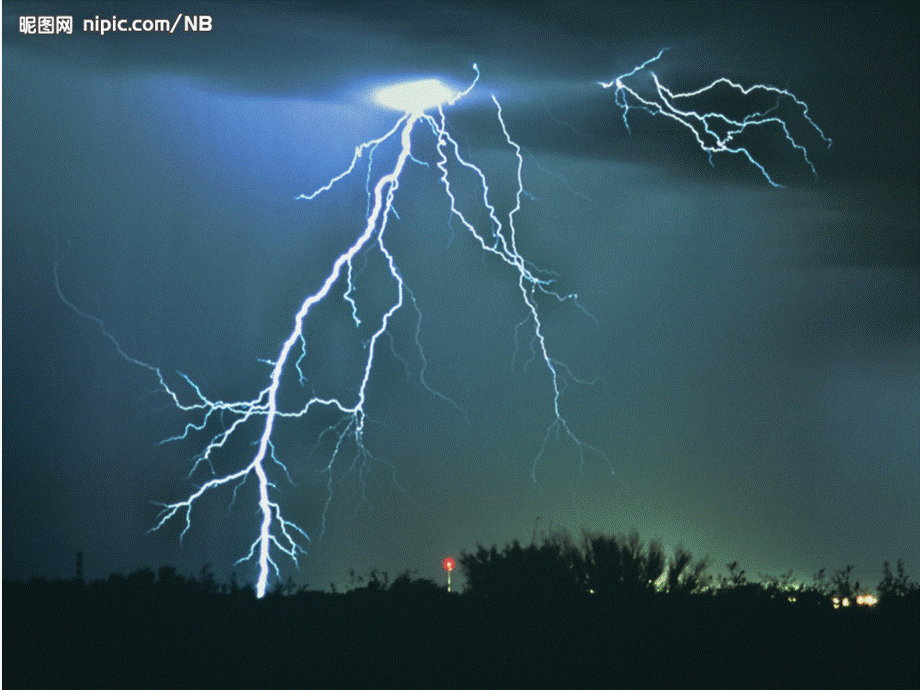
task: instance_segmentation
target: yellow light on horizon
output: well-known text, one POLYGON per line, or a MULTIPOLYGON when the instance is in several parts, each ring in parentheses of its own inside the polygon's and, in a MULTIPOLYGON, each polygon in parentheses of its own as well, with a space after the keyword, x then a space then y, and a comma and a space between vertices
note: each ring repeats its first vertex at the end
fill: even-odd
POLYGON ((835 609, 842 607, 848 607, 852 605, 863 606, 875 606, 878 602, 878 598, 876 595, 869 593, 857 594, 855 599, 845 598, 833 597, 832 602, 835 609))

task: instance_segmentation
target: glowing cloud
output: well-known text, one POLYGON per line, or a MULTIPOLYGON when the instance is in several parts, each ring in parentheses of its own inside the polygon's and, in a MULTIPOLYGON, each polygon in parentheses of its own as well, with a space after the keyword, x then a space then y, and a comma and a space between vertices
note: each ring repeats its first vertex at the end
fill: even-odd
POLYGON ((378 104, 391 109, 414 115, 419 115, 430 109, 446 104, 451 103, 457 98, 458 94, 436 79, 429 79, 403 83, 379 89, 374 92, 374 101, 378 104))

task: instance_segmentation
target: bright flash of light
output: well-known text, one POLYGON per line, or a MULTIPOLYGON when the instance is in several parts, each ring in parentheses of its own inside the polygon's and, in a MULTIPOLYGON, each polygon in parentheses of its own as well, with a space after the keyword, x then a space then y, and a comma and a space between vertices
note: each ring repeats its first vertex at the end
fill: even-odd
MULTIPOLYGON (((465 90, 455 93, 436 80, 401 85, 375 93, 376 101, 404 113, 386 134, 357 146, 350 166, 311 194, 302 194, 296 199, 308 201, 324 193, 355 170, 366 153, 368 209, 363 230, 336 259, 321 285, 300 304, 289 333, 274 360, 262 360, 272 368, 266 385, 250 400, 232 401, 213 399, 186 375, 178 374, 190 390, 182 394, 170 385, 159 368, 128 356, 100 319, 79 310, 61 291, 56 263, 55 279, 60 297, 76 313, 95 322, 124 358, 155 373, 160 386, 178 409, 196 416, 179 434, 163 442, 182 440, 220 423, 221 429, 207 441, 194 463, 190 476, 206 466, 214 474, 215 458, 244 427, 260 431, 252 459, 237 469, 209 479, 183 500, 159 504, 162 509, 151 531, 156 531, 177 515, 185 517, 180 539, 190 530, 193 509, 205 495, 220 487, 232 487, 234 497, 246 481, 254 479, 258 492, 258 530, 247 555, 236 562, 255 561, 258 571, 256 594, 263 597, 271 576, 282 578, 274 556, 284 554, 296 563, 311 539, 303 529, 283 517, 280 505, 271 497, 277 488, 269 473, 279 473, 290 482, 286 466, 276 455, 273 439, 280 423, 305 418, 320 407, 338 414, 339 419, 323 431, 320 438, 332 435, 335 444, 324 470, 328 474, 327 496, 322 515, 322 532, 332 496, 332 470, 344 454, 353 453, 352 468, 373 459, 364 442, 367 389, 381 337, 388 336, 391 318, 409 302, 421 321, 416 301, 386 244, 388 219, 396 216, 393 203, 406 162, 411 160, 436 169, 452 214, 485 253, 507 266, 515 277, 528 315, 516 328, 528 327, 532 334, 533 351, 543 359, 552 389, 552 420, 534 464, 534 471, 552 433, 576 444, 580 454, 595 449, 577 438, 560 411, 560 399, 569 381, 579 382, 565 365, 550 356, 538 305, 542 298, 577 304, 577 295, 554 292, 552 275, 535 268, 518 250, 514 215, 521 209, 523 159, 520 148, 510 137, 498 100, 492 96, 499 128, 516 160, 515 206, 503 217, 493 205, 485 172, 461 154, 458 142, 448 131, 444 108, 469 93, 480 78, 475 64, 476 77, 465 90), (357 390, 330 397, 314 397, 292 408, 279 403, 279 392, 291 376, 284 373, 290 365, 296 369, 301 386, 307 381, 301 366, 310 349, 304 326, 316 304, 339 295, 348 303, 356 328, 362 325, 356 288, 354 261, 358 255, 378 250, 387 267, 397 295, 376 323, 364 349, 365 353, 357 390), (488 221, 479 229, 458 208, 449 168, 460 166, 472 172, 488 221), (394 164, 371 185, 373 154, 382 143, 396 138, 399 148, 394 164), (418 160, 412 153, 413 130, 421 122, 433 138, 435 155, 432 165, 418 160)), ((460 406, 428 385, 423 376, 427 363, 416 329, 415 344, 424 363, 418 378, 427 390, 460 411, 460 406)))
POLYGON ((655 87, 654 96, 641 95, 626 83, 630 78, 645 71, 648 66, 660 59, 667 49, 665 47, 655 56, 630 71, 608 82, 596 82, 604 89, 615 88, 615 102, 623 111, 624 126, 629 130, 628 112, 631 108, 645 111, 653 115, 662 115, 681 124, 692 132, 702 150, 707 154, 710 165, 714 165, 712 156, 716 153, 741 154, 762 173, 769 184, 775 187, 783 186, 773 180, 763 165, 755 159, 751 151, 736 142, 740 135, 747 130, 772 126, 780 128, 790 145, 800 152, 813 175, 817 178, 817 171, 809 157, 807 149, 792 136, 786 121, 776 114, 781 99, 792 100, 801 111, 801 116, 829 148, 832 142, 811 118, 807 104, 787 90, 762 84, 745 87, 726 78, 719 78, 708 85, 693 91, 676 93, 663 86, 654 72, 648 70, 655 87), (741 119, 728 117, 720 112, 699 112, 687 106, 682 107, 678 104, 709 93, 722 84, 743 96, 761 92, 775 98, 771 106, 762 110, 750 112, 741 119))
MULTIPOLYGON (((176 372, 183 382, 181 391, 172 386, 159 368, 129 356, 99 318, 82 311, 64 296, 55 263, 55 283, 61 300, 77 314, 96 323, 123 358, 156 374, 159 385, 178 409, 194 416, 181 433, 162 442, 181 440, 219 426, 195 460, 189 477, 205 466, 213 476, 182 500, 165 504, 150 531, 156 531, 178 514, 185 518, 180 540, 191 527, 192 510, 205 495, 221 487, 233 487, 233 497, 249 479, 255 482, 258 493, 258 528, 248 553, 236 562, 255 561, 258 572, 256 594, 263 597, 272 574, 282 579, 275 557, 282 553, 296 563, 311 539, 304 530, 283 517, 280 505, 272 498, 278 488, 269 475, 291 480, 286 467, 276 455, 273 439, 279 426, 325 409, 339 417, 320 434, 320 441, 330 435, 335 441, 325 469, 328 479, 320 533, 325 529, 327 511, 332 498, 333 468, 346 453, 352 456, 351 468, 361 468, 373 458, 364 442, 367 391, 381 337, 390 337, 390 321, 408 302, 422 323, 418 304, 387 245, 386 231, 390 217, 397 217, 393 204, 406 163, 412 161, 437 171, 452 215, 487 256, 504 265, 517 282, 526 317, 515 328, 530 330, 532 354, 543 361, 551 393, 551 420, 533 463, 533 480, 551 437, 575 445, 582 461, 587 450, 609 461, 601 451, 577 438, 559 406, 570 383, 592 383, 575 378, 569 367, 552 356, 541 314, 541 301, 571 302, 587 314, 574 295, 555 292, 553 274, 536 267, 519 252, 515 216, 521 209, 523 156, 506 125, 499 100, 492 96, 497 124, 516 161, 514 205, 505 215, 496 211, 485 172, 461 154, 459 143, 448 131, 445 109, 469 93, 479 80, 479 69, 473 65, 476 76, 465 90, 456 93, 436 80, 408 83, 376 91, 376 102, 404 113, 387 133, 357 146, 349 167, 315 191, 296 197, 304 202, 317 198, 355 170, 364 158, 368 193, 366 223, 351 244, 335 260, 320 286, 303 300, 274 360, 262 360, 272 368, 266 385, 249 400, 226 401, 209 397, 189 376, 176 372), (311 350, 304 328, 316 304, 342 296, 357 328, 363 325, 358 311, 363 299, 356 288, 355 258, 378 251, 397 295, 369 329, 357 386, 333 397, 313 397, 297 405, 279 403, 279 391, 296 378, 302 387, 307 380, 300 366, 311 350), (463 167, 472 175, 485 222, 478 227, 459 209, 449 168, 463 167), (246 434, 245 428, 257 434, 256 450, 244 465, 215 477, 215 456, 233 456, 225 449, 232 438, 246 434), (389 168, 372 184, 375 151, 383 142, 398 141, 398 154, 389 168), (435 141, 433 166, 414 157, 412 150, 413 133, 417 125, 435 141), (285 373, 292 365, 298 376, 285 373)), ((693 130, 704 151, 742 152, 775 184, 746 150, 728 145, 733 134, 717 137, 708 123, 720 121, 735 135, 746 128, 776 121, 782 124, 787 138, 798 148, 781 120, 764 112, 736 121, 714 113, 701 114, 677 108, 674 102, 713 87, 716 83, 692 94, 673 94, 656 82, 658 100, 645 99, 624 82, 661 57, 662 53, 602 87, 616 86, 616 103, 624 108, 624 123, 632 100, 636 107, 674 119, 693 130), (704 134, 716 143, 705 143, 704 134)), ((423 377, 427 363, 416 328, 414 344, 423 360, 418 380, 431 394, 460 411, 459 405, 429 385, 423 377)), ((751 87, 790 97, 805 106, 788 92, 764 86, 751 87)))
POLYGON ((419 115, 426 111, 443 105, 452 103, 458 94, 436 79, 428 79, 399 84, 379 89, 374 94, 374 100, 382 106, 410 114, 419 115))

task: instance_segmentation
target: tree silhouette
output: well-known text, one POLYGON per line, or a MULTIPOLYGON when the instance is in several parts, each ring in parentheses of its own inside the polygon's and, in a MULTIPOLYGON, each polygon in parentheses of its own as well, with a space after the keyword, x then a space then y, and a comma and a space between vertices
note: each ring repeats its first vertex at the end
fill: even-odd
POLYGON ((898 559, 896 567, 897 575, 893 575, 891 571, 889 562, 885 561, 883 567, 883 578, 878 587, 879 596, 882 601, 900 597, 905 597, 917 592, 919 585, 916 583, 911 583, 905 571, 904 563, 902 559, 898 559))
POLYGON ((655 591, 656 583, 664 572, 665 558, 660 543, 654 539, 646 549, 637 532, 634 528, 627 536, 610 537, 598 534, 584 534, 583 543, 587 590, 602 596, 635 595, 655 591))
POLYGON ((694 563, 692 554, 684 548, 682 544, 678 544, 675 548, 674 554, 668 564, 665 586, 666 590, 669 594, 688 594, 701 592, 708 586, 712 577, 706 573, 708 566, 708 558, 703 558, 694 563))
POLYGON ((853 600, 859 591, 860 587, 859 582, 851 583, 851 577, 854 566, 851 564, 835 572, 831 584, 830 591, 832 595, 842 600, 844 599, 853 600))
POLYGON ((494 545, 488 550, 479 544, 474 554, 462 553, 458 561, 467 581, 466 591, 475 597, 516 601, 524 599, 535 600, 548 596, 569 597, 584 591, 584 575, 583 558, 566 533, 560 533, 545 539, 541 545, 532 544, 523 548, 516 539, 500 553, 494 545))
POLYGON ((413 573, 407 570, 402 573, 393 580, 389 590, 394 596, 406 598, 419 599, 429 599, 440 597, 447 596, 446 590, 440 585, 431 579, 423 578, 413 578, 413 573))

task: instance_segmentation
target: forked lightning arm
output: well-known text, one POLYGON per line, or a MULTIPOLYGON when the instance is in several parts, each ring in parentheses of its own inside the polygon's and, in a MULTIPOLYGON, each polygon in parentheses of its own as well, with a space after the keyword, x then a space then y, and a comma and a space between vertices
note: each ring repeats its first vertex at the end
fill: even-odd
POLYGON ((662 49, 657 55, 627 73, 608 82, 598 81, 599 85, 605 89, 615 87, 615 101, 623 110, 623 123, 629 131, 628 115, 631 98, 634 102, 633 107, 653 114, 659 114, 678 122, 692 132, 701 148, 708 156, 710 164, 714 165, 712 154, 717 153, 730 153, 743 155, 758 169, 772 186, 781 187, 770 176, 762 164, 758 162, 747 148, 736 143, 737 137, 747 130, 772 125, 779 127, 790 144, 801 153, 812 174, 817 177, 816 168, 809 158, 806 147, 797 142, 790 132, 786 121, 774 113, 778 108, 781 99, 786 98, 794 102, 801 110, 802 116, 829 148, 832 142, 810 117, 807 104, 787 90, 761 84, 745 87, 726 78, 721 78, 695 91, 675 93, 663 86, 654 72, 649 71, 655 87, 655 97, 644 97, 627 84, 628 79, 640 73, 660 58, 667 49, 662 49), (717 112, 698 112, 692 109, 682 109, 676 104, 682 101, 705 95, 720 85, 724 85, 744 96, 757 92, 762 92, 776 97, 775 104, 768 108, 750 113, 741 119, 734 119, 717 112))
MULTIPOLYGON (((191 475, 202 462, 213 468, 212 456, 225 446, 229 439, 255 417, 263 420, 253 460, 239 470, 210 479, 184 500, 163 505, 152 532, 181 512, 186 517, 181 537, 190 529, 192 507, 206 492, 227 485, 233 486, 233 495, 251 475, 258 484, 260 523, 258 533, 243 561, 255 559, 258 564, 257 597, 264 596, 271 572, 280 578, 272 547, 296 562, 310 539, 305 531, 283 517, 280 506, 271 498, 268 468, 272 462, 287 475, 287 469, 275 454, 272 438, 278 418, 304 418, 315 407, 335 408, 342 417, 323 432, 338 436, 328 463, 329 492, 323 512, 323 527, 331 495, 332 469, 347 439, 351 439, 361 457, 371 457, 363 442, 366 394, 378 342, 387 331, 390 320, 403 305, 405 291, 417 311, 417 304, 383 239, 406 160, 414 160, 411 135, 417 122, 426 124, 435 138, 436 164, 452 213, 485 252, 498 258, 516 272, 527 316, 518 328, 532 320, 534 350, 544 361, 552 387, 552 420, 534 462, 533 474, 552 434, 568 438, 582 454, 587 450, 604 454, 577 438, 559 408, 565 386, 565 377, 579 383, 566 366, 551 357, 539 312, 538 295, 577 304, 577 295, 554 292, 552 278, 529 263, 518 251, 514 219, 521 206, 523 160, 520 147, 511 139, 497 98, 492 97, 501 131, 517 160, 515 204, 505 218, 500 217, 491 201, 487 177, 479 167, 462 157, 458 143, 447 131, 445 109, 469 93, 478 81, 479 72, 475 65, 476 78, 464 91, 454 92, 436 80, 403 84, 376 92, 377 102, 404 113, 391 130, 381 137, 359 145, 349 167, 313 193, 297 197, 308 201, 326 192, 357 168, 359 161, 367 152, 369 207, 364 230, 347 250, 338 256, 320 288, 304 300, 294 318, 293 327, 273 362, 268 386, 249 401, 231 402, 209 399, 189 377, 179 374, 192 390, 195 401, 186 405, 164 378, 160 369, 128 356, 100 319, 78 309, 62 292, 55 263, 55 283, 62 301, 79 315, 96 322, 124 359, 155 372, 161 387, 181 411, 200 414, 199 422, 189 422, 182 433, 163 442, 187 438, 192 431, 203 431, 215 414, 232 421, 211 439, 193 465, 191 475), (313 397, 297 410, 279 408, 279 390, 294 349, 300 346, 300 355, 294 364, 304 383, 300 365, 308 350, 303 328, 312 308, 326 298, 345 273, 344 299, 349 303, 356 327, 359 323, 352 264, 357 254, 377 247, 382 254, 396 287, 396 297, 368 341, 361 381, 354 399, 313 397), (489 217, 489 231, 481 232, 459 211, 448 168, 459 165, 471 171, 481 184, 482 203, 489 217), (401 145, 394 166, 370 188, 372 156, 378 145, 397 136, 401 145)), ((690 128, 705 152, 725 151, 745 154, 775 184, 746 150, 729 146, 732 136, 748 127, 777 121, 794 147, 805 150, 792 139, 783 121, 760 112, 739 122, 714 113, 699 114, 677 108, 673 101, 701 93, 719 82, 694 93, 673 94, 655 80, 659 100, 645 99, 623 82, 662 56, 657 56, 609 83, 598 82, 605 88, 616 86, 616 103, 624 108, 624 123, 629 107, 628 96, 648 112, 664 114, 690 128), (712 119, 728 124, 730 133, 719 138, 708 126, 712 119), (715 143, 706 143, 699 129, 715 139, 715 143)), ((764 86, 751 87, 790 97, 803 106, 805 118, 814 126, 803 103, 785 91, 764 86)), ((419 376, 424 387, 458 409, 456 404, 424 382, 424 364, 419 376)), ((415 344, 427 366, 416 331, 415 344)), ((750 91, 721 79, 746 94, 750 91)))

